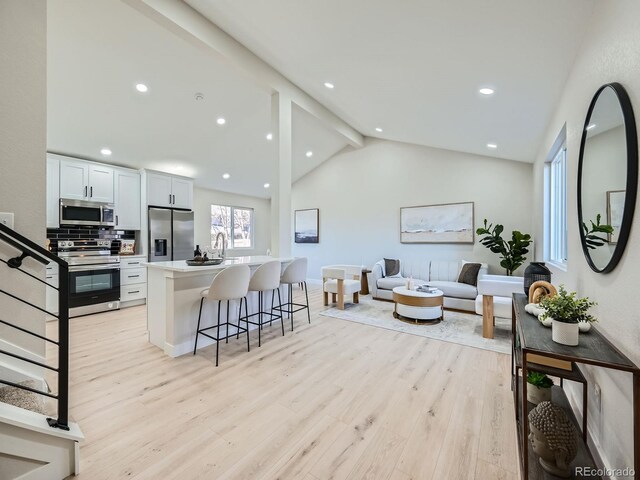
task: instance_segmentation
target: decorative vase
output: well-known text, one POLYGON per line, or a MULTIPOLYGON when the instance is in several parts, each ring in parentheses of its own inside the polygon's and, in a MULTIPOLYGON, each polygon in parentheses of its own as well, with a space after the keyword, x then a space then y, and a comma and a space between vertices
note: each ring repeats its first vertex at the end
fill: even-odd
POLYGON ((578 324, 579 332, 582 333, 586 333, 590 331, 591 327, 591 323, 586 321, 579 321, 578 324))
POLYGON ((579 332, 578 323, 572 323, 560 322, 552 318, 552 340, 563 345, 573 346, 577 346, 579 342, 579 332))
POLYGON ((524 272, 524 292, 528 297, 529 293, 529 289, 532 284, 537 281, 542 281, 551 282, 551 272, 546 266, 544 262, 531 262, 526 268, 524 272))
POLYGON ((528 383, 527 390, 527 401, 532 404, 537 405, 541 402, 546 401, 551 401, 551 388, 542 388, 528 383))

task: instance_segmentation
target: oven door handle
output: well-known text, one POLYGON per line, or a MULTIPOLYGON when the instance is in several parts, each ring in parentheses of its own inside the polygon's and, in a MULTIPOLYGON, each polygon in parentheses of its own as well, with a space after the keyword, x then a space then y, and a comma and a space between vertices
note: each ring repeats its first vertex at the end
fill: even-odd
POLYGON ((100 264, 98 265, 80 265, 70 266, 69 269, 70 272, 88 271, 95 270, 120 270, 120 264, 100 264))

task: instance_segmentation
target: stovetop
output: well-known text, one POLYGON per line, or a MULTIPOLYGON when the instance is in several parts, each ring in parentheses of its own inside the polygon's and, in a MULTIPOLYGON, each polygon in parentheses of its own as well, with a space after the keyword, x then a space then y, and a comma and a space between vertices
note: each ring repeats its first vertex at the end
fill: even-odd
POLYGON ((64 240, 58 242, 58 256, 65 259, 70 265, 103 264, 115 264, 120 262, 120 256, 111 254, 111 240, 95 239, 87 239, 85 240, 64 240))

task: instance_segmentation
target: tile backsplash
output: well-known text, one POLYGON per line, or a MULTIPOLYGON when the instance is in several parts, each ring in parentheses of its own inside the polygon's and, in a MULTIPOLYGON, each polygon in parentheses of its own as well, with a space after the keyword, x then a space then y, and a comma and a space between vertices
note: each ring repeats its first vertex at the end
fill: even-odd
POLYGON ((50 250, 55 253, 57 252, 57 241, 62 240, 95 239, 108 239, 112 240, 112 253, 117 254, 119 250, 121 239, 135 239, 135 231, 113 229, 111 228, 84 226, 65 226, 67 227, 52 229, 47 229, 47 238, 50 242, 50 250))

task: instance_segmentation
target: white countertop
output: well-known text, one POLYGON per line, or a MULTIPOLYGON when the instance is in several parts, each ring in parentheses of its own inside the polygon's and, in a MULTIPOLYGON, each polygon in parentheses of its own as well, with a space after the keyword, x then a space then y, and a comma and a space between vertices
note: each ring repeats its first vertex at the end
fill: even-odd
POLYGON ((253 256, 230 257, 219 265, 197 266, 188 266, 184 260, 179 261, 157 262, 149 262, 142 264, 150 268, 178 272, 188 273, 195 272, 203 272, 221 270, 233 265, 239 265, 258 266, 273 260, 277 260, 283 263, 290 262, 293 258, 279 258, 263 255, 253 256))

